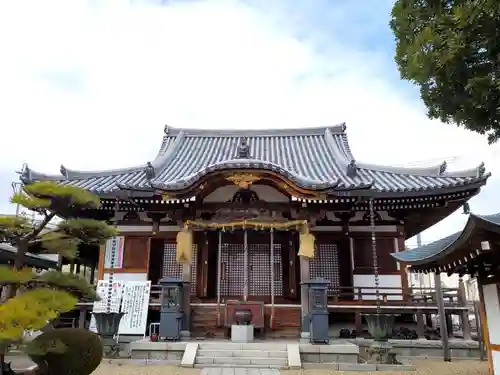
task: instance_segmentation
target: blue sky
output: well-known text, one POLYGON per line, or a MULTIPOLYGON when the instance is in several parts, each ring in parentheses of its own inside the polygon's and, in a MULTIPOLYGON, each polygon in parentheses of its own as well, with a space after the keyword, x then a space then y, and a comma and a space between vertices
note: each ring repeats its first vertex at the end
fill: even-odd
MULTIPOLYGON (((160 143, 164 124, 175 126, 217 128, 237 127, 248 128, 315 126, 347 122, 351 146, 357 159, 365 162, 395 165, 418 162, 438 164, 446 158, 452 169, 468 168, 485 161, 488 170, 494 174, 484 192, 472 201, 472 209, 480 214, 500 211, 495 192, 500 186, 499 146, 489 146, 481 136, 427 119, 417 88, 401 80, 393 59, 395 44, 388 24, 393 1, 339 0, 208 1, 96 0, 5 0, 0 3, 0 43, 3 57, 0 61, 0 92, 3 147, 0 151, 0 208, 3 213, 13 210, 6 202, 11 192, 10 181, 16 178, 15 172, 25 161, 35 170, 57 174, 60 164, 73 169, 103 169, 142 164, 154 157, 160 143)), ((426 242, 460 229, 465 217, 457 213, 423 235, 426 242)))

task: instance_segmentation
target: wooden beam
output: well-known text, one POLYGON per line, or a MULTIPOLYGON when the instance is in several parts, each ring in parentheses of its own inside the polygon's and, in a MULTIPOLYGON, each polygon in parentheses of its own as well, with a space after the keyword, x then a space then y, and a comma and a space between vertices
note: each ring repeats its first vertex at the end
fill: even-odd
POLYGON ((104 274, 104 269, 105 249, 105 245, 101 245, 100 248, 99 253, 98 272, 97 277, 97 281, 99 280, 103 280, 104 274))

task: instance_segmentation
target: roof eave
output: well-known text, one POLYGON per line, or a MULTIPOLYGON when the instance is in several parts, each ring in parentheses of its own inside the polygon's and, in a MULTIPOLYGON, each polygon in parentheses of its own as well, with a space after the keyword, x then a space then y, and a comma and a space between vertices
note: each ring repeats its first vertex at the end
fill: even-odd
MULTIPOLYGON (((464 229, 461 231, 459 236, 451 243, 446 245, 440 250, 430 256, 413 260, 403 259, 400 257, 405 253, 415 251, 415 249, 397 253, 391 253, 392 257, 399 262, 412 267, 423 269, 435 268, 443 258, 451 256, 458 250, 464 246, 474 233, 476 229, 493 229, 493 231, 500 234, 500 225, 488 221, 485 228, 485 222, 487 221, 483 217, 472 214, 470 214, 464 229)), ((469 253, 473 253, 477 249, 471 249, 469 253)))

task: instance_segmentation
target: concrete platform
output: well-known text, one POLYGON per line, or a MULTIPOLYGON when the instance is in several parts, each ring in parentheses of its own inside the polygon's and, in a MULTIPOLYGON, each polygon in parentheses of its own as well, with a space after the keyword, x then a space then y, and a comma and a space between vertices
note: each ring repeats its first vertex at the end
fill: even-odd
MULTIPOLYGON (((382 367, 387 371, 412 371, 412 366, 408 364, 402 365, 375 367, 371 364, 360 363, 372 341, 368 339, 342 340, 334 340, 327 344, 300 343, 296 340, 269 340, 255 341, 251 343, 233 343, 227 340, 194 340, 178 342, 151 342, 147 339, 141 339, 129 344, 129 354, 124 357, 143 361, 147 363, 161 362, 186 367, 202 368, 207 367, 225 367, 229 366, 241 368, 310 369, 323 368, 341 371, 354 371, 354 367, 360 369, 355 371, 382 371, 382 367)), ((437 358, 442 357, 442 347, 440 341, 422 340, 390 340, 398 354, 397 358, 437 358)), ((479 357, 479 347, 477 342, 460 340, 452 340, 450 343, 453 359, 470 359, 479 357)))
MULTIPOLYGON (((417 357, 422 358, 429 358, 442 357, 443 353, 443 348, 440 340, 433 340, 419 339, 417 340, 389 340, 398 356, 409 358, 413 358, 417 357)), ((449 343, 452 359, 464 359, 468 358, 473 359, 479 359, 480 357, 479 342, 470 340, 450 339, 449 343)), ((367 347, 369 347, 373 340, 359 338, 361 339, 353 339, 348 341, 359 346, 361 355, 363 356, 367 347)))
POLYGON ((168 363, 180 365, 184 367, 219 367, 223 365, 232 365, 236 367, 246 367, 292 369, 301 369, 303 363, 334 363, 357 364, 359 357, 359 349, 357 345, 347 342, 334 342, 328 345, 300 344, 296 341, 260 341, 249 343, 235 343, 225 340, 215 340, 199 341, 195 340, 179 342, 151 342, 146 338, 130 343, 130 358, 137 360, 154 361, 168 361, 168 363))

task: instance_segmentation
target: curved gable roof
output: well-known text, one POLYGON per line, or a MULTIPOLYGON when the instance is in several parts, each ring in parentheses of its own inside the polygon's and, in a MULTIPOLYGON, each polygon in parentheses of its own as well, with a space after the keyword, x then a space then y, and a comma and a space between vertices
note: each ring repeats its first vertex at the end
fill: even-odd
POLYGON ((489 176, 482 164, 476 168, 467 171, 448 173, 446 169, 446 163, 427 168, 401 168, 357 163, 352 154, 347 137, 345 123, 331 127, 289 129, 247 130, 223 130, 185 129, 165 127, 165 132, 160 149, 153 161, 135 167, 102 171, 81 172, 61 166, 61 175, 47 175, 36 172, 26 167, 21 174, 21 179, 26 183, 42 180, 51 180, 84 188, 99 194, 112 192, 122 189, 161 189, 171 191, 180 190, 190 186, 205 175, 214 171, 228 169, 253 169, 258 168, 279 173, 290 179, 299 186, 313 190, 346 190, 369 189, 383 193, 426 192, 430 194, 437 189, 449 189, 466 187, 474 184, 483 185, 489 176), (247 142, 250 150, 249 157, 242 159, 238 158, 238 146, 244 138, 247 142))

